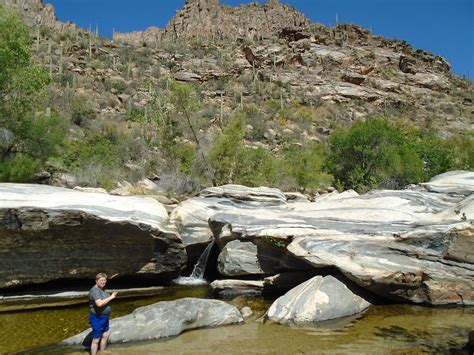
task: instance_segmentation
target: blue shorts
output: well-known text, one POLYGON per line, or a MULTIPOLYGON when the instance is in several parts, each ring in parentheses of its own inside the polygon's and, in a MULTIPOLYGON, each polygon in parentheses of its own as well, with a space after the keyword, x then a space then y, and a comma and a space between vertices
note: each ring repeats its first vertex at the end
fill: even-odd
POLYGON ((103 314, 99 316, 95 315, 97 314, 90 313, 89 316, 89 322, 92 328, 92 334, 93 338, 101 338, 102 334, 110 329, 109 322, 109 318, 110 314, 103 314))

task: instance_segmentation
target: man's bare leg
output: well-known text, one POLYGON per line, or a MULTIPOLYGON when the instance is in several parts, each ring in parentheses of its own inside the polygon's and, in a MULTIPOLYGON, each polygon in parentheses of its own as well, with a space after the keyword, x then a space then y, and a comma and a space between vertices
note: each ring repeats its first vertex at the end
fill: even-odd
POLYGON ((101 338, 93 338, 91 345, 91 355, 96 355, 98 350, 100 339, 101 338))
POLYGON ((107 346, 108 340, 110 334, 110 330, 102 334, 102 338, 100 340, 100 350, 103 351, 105 350, 107 346))

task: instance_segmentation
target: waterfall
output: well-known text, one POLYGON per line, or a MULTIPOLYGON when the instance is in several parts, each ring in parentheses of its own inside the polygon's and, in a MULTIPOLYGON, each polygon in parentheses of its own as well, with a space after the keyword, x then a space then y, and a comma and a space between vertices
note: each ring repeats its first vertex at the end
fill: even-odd
POLYGON ((175 283, 185 285, 192 285, 207 284, 206 280, 204 279, 204 275, 209 255, 213 245, 214 245, 214 241, 211 241, 206 247, 205 249, 194 266, 194 268, 190 276, 187 277, 181 276, 174 280, 175 283))
POLYGON ((192 278, 203 279, 209 255, 213 245, 214 245, 214 240, 207 245, 207 246, 203 252, 195 265, 190 277, 192 278))

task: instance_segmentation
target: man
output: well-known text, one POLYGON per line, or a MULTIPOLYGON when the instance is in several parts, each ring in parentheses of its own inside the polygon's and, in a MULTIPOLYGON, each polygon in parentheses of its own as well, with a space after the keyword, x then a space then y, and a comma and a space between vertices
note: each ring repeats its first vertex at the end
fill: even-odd
POLYGON ((107 275, 103 273, 96 274, 95 285, 89 290, 89 304, 90 306, 89 321, 92 328, 92 332, 93 338, 91 346, 91 355, 96 355, 99 348, 102 352, 106 349, 109 335, 110 334, 109 319, 111 311, 110 302, 116 298, 117 292, 113 292, 111 296, 104 290, 107 280, 107 275))

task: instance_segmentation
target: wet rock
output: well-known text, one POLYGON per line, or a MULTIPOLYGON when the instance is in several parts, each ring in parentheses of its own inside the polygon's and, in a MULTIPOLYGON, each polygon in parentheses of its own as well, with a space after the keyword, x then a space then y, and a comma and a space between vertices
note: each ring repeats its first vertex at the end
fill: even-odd
POLYGON ((250 307, 246 306, 247 307, 243 307, 240 311, 243 317, 246 318, 247 318, 253 315, 253 312, 250 307))
MULTIPOLYGON (((148 306, 137 308, 132 314, 110 320, 111 332, 109 343, 120 343, 164 338, 178 335, 184 331, 187 330, 205 327, 214 327, 222 325, 239 323, 243 321, 242 315, 237 308, 222 301, 216 300, 190 298, 184 298, 174 301, 159 302, 148 306)), ((87 330, 79 334, 63 341, 64 344, 71 345, 78 345, 82 343, 91 330, 87 330)))
POLYGON ((260 280, 246 280, 229 279, 225 280, 216 280, 211 283, 210 286, 214 293, 215 293, 222 297, 227 297, 231 296, 244 295, 249 296, 247 295, 257 296, 262 294, 264 286, 264 281, 260 280))
POLYGON ((272 304, 267 313, 267 317, 272 320, 284 324, 298 324, 311 323, 338 318, 362 312, 370 306, 369 302, 353 293, 339 280, 331 276, 316 276, 294 288, 278 299, 272 304))

